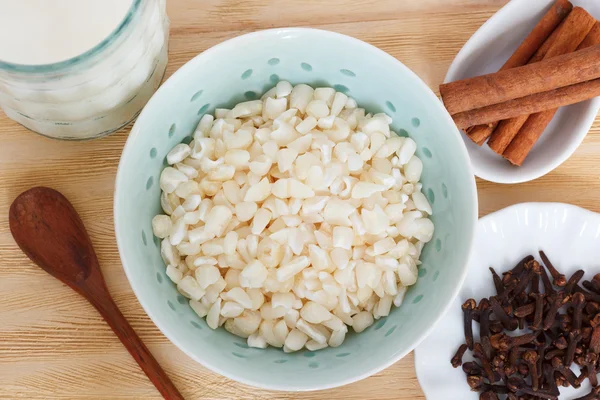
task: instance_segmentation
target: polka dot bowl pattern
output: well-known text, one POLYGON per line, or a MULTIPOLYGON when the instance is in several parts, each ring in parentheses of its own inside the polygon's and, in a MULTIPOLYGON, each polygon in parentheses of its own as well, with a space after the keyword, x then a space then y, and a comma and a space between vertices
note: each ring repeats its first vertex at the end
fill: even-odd
POLYGON ((123 152, 117 176, 115 199, 115 228, 121 259, 132 288, 148 315, 168 338, 189 356, 211 370, 243 383, 268 389, 302 391, 335 387, 367 377, 394 363, 413 350, 433 327, 457 294, 463 280, 472 244, 477 216, 477 201, 474 179, 465 147, 456 128, 434 93, 413 73, 397 60, 379 49, 347 36, 313 29, 278 29, 252 33, 228 41, 209 49, 186 64, 163 85, 146 106, 133 128, 123 152), (202 115, 260 95, 280 79, 317 86, 330 86, 346 93, 371 112, 385 112, 393 118, 393 131, 413 138, 419 145, 418 154, 424 162, 423 185, 434 211, 435 236, 423 251, 419 282, 409 290, 403 305, 360 334, 349 334, 342 346, 313 352, 303 351, 291 354, 272 348, 263 350, 248 348, 244 339, 232 335, 223 329, 211 330, 182 299, 166 275, 157 240, 152 235, 151 220, 160 210, 158 182, 166 154, 177 143, 188 141, 202 115))

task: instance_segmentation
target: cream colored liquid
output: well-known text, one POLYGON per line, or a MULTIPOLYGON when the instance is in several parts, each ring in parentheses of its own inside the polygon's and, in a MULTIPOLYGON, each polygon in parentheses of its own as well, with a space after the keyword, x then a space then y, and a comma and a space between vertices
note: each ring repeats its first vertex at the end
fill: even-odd
POLYGON ((131 6, 133 0, 0 0, 0 61, 21 64, 38 65, 60 62, 85 53, 110 35, 122 22, 131 6))

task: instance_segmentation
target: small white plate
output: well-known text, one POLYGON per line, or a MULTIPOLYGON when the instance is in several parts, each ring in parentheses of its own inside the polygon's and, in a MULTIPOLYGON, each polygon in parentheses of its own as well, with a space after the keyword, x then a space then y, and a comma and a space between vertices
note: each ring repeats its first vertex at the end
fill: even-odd
MULTIPOLYGON (((463 134, 463 138, 469 152, 476 176, 489 181, 500 183, 520 183, 536 179, 548 173, 567 160, 580 144, 588 132, 600 108, 600 97, 578 104, 561 108, 521 167, 514 167, 502 157, 493 152, 486 144, 479 147, 463 134)), ((471 38, 457 55, 446 76, 445 83, 498 71, 549 8, 555 0, 512 0, 483 25, 471 38)), ((600 18, 600 0, 570 0, 573 4, 584 8, 596 18, 600 18)))
MULTIPOLYGON (((478 301, 495 293, 492 277, 488 268, 492 265, 499 274, 514 267, 516 263, 528 254, 532 254, 539 260, 538 251, 543 249, 556 268, 568 277, 578 269, 585 269, 585 280, 600 272, 600 260, 597 255, 600 236, 600 214, 570 205, 558 203, 523 203, 498 211, 479 220, 475 242, 466 280, 453 306, 432 332, 415 350, 415 365, 418 379, 427 399, 478 400, 480 395, 470 391, 465 375, 461 368, 453 369, 449 362, 457 349, 464 341, 461 304, 470 297, 478 301)), ((588 393, 591 388, 587 379, 580 389, 560 388, 562 399, 572 399, 588 393)), ((478 324, 473 323, 474 333, 478 338, 478 324)), ((472 360, 466 356, 464 360, 472 360)))

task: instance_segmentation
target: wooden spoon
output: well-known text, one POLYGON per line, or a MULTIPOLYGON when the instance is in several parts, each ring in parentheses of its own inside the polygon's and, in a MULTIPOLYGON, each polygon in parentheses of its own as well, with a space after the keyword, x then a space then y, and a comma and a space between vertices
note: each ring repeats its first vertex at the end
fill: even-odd
POLYGON ((35 187, 19 195, 10 207, 9 218, 11 232, 18 245, 31 260, 47 272, 69 286, 84 297, 96 308, 165 399, 184 399, 177 389, 123 316, 109 294, 91 242, 83 224, 70 202, 60 192, 44 187, 35 187))

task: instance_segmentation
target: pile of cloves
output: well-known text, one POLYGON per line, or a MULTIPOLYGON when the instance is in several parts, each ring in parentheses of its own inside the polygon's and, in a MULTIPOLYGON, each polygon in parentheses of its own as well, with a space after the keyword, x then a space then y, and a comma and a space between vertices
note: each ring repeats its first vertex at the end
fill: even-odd
POLYGON ((590 281, 580 282, 584 274, 584 270, 578 270, 568 279, 555 268, 544 253, 540 252, 543 266, 530 255, 521 260, 513 269, 500 276, 491 268, 496 294, 477 303, 474 299, 467 300, 462 306, 464 321, 465 344, 461 345, 450 362, 455 369, 461 366, 467 377, 467 382, 473 391, 479 392, 481 400, 495 400, 558 399, 560 386, 579 388, 585 379, 589 379, 593 388, 591 392, 575 400, 600 399, 600 388, 597 377, 600 363, 600 273, 590 281), (479 341, 473 338, 472 321, 480 323, 479 341), (475 361, 463 363, 463 356, 467 350, 471 350, 475 361), (581 371, 578 376, 571 368, 573 364, 579 365, 581 371), (518 330, 522 333, 517 336, 511 336, 506 333, 518 330))

